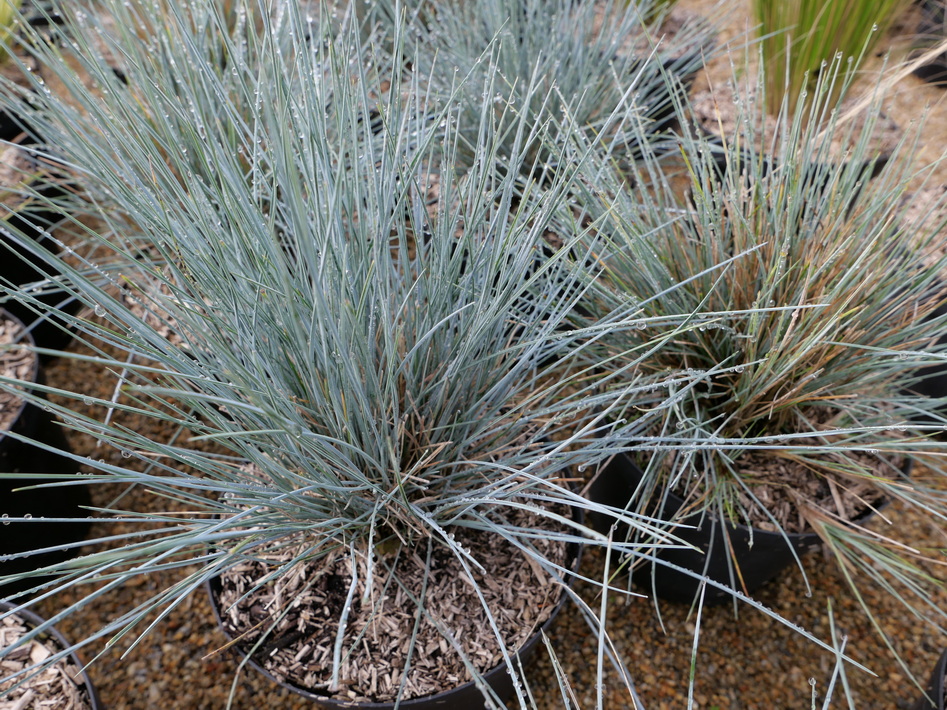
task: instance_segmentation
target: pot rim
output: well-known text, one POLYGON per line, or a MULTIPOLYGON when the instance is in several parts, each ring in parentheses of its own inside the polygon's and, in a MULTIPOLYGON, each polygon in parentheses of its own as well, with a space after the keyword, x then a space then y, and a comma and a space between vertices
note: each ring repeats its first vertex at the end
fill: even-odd
MULTIPOLYGON (((821 539, 816 531, 810 530, 801 532, 771 531, 751 527, 739 522, 727 521, 730 527, 736 530, 752 531, 753 536, 773 536, 796 543, 805 544, 817 541, 821 539)), ((603 465, 592 480, 592 484, 609 467, 613 465, 620 459, 624 459, 624 465, 633 467, 642 478, 644 473, 627 452, 623 451, 617 453, 603 465)), ((886 498, 881 501, 858 516, 848 522, 861 524, 868 521, 885 508, 891 504, 891 498, 886 498)), ((672 517, 684 504, 684 499, 669 490, 661 504, 663 508, 670 508, 672 517)), ((910 456, 904 455, 905 463, 899 468, 904 477, 910 477, 914 462, 910 456)), ((682 524, 689 524, 688 520, 702 513, 698 510, 683 517, 678 522, 682 524)))
POLYGON ((914 703, 910 706, 912 710, 944 710, 946 701, 945 694, 945 684, 945 674, 947 674, 947 649, 944 649, 935 664, 927 684, 914 703))
MULTIPOLYGON (((91 710, 102 710, 103 706, 99 699, 94 685, 86 670, 86 665, 81 659, 77 651, 70 651, 68 656, 79 670, 79 675, 83 680, 88 696, 91 710)), ((34 628, 48 622, 29 608, 19 608, 16 603, 0 599, 0 613, 16 610, 15 614, 23 618, 26 623, 34 628)), ((50 625, 42 633, 47 634, 55 639, 62 649, 69 649, 72 645, 55 625, 50 625)))
POLYGON ((947 703, 947 686, 947 679, 944 678, 947 676, 947 648, 941 654, 935 666, 928 689, 932 696, 937 708, 943 709, 947 703))

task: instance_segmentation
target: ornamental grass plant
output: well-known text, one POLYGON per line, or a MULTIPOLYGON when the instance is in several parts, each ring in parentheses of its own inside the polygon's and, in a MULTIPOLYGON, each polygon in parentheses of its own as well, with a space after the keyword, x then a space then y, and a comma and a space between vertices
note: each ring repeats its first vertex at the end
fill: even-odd
POLYGON ((0 64, 2 64, 6 58, 8 50, 7 46, 12 36, 12 31, 17 19, 18 0, 3 0, 0 4, 0 64))
POLYGON ((636 6, 643 17, 646 24, 652 26, 661 27, 677 3, 677 0, 658 0, 654 2, 637 2, 637 0, 628 0, 627 4, 636 6))
MULTIPOLYGON (((58 579, 33 590, 43 600, 68 587, 87 596, 49 621, 54 623, 130 580, 157 570, 181 572, 179 581, 141 606, 116 615, 81 642, 147 632, 190 594, 234 567, 263 569, 247 588, 281 588, 324 562, 340 580, 342 596, 321 687, 331 694, 346 684, 366 630, 355 627, 358 610, 379 614, 389 591, 408 598, 407 656, 385 698, 396 703, 416 693, 411 668, 421 665, 420 628, 431 625, 476 680, 490 708, 501 704, 472 657, 425 594, 439 559, 454 559, 458 577, 479 580, 486 562, 466 542, 479 535, 519 555, 541 589, 574 597, 599 638, 597 676, 612 653, 599 614, 565 586, 577 573, 560 552, 567 543, 599 546, 621 555, 675 543, 644 516, 620 515, 646 542, 619 543, 589 529, 572 510, 604 510, 572 490, 577 471, 609 453, 606 418, 618 401, 636 401, 659 415, 666 402, 634 374, 635 363, 678 332, 673 318, 652 342, 635 342, 625 386, 602 393, 579 355, 604 332, 634 327, 620 308, 589 329, 560 329, 584 287, 582 269, 571 259, 579 234, 561 233, 562 248, 550 250, 545 239, 574 181, 564 169, 540 187, 529 176, 530 146, 568 144, 555 125, 532 123, 529 115, 487 104, 468 133, 466 103, 447 98, 434 113, 418 76, 402 76, 401 27, 376 47, 394 47, 392 57, 363 45, 359 25, 293 2, 219 4, 198 0, 171 3, 99 1, 61 7, 66 44, 33 47, 47 75, 35 78, 28 117, 84 190, 45 199, 75 233, 62 259, 12 229, 11 238, 51 266, 44 284, 86 304, 85 314, 63 317, 85 347, 58 354, 99 367, 115 384, 115 397, 105 400, 42 385, 22 394, 54 409, 66 426, 122 453, 118 462, 72 456, 91 471, 82 484, 139 486, 168 501, 166 513, 124 510, 118 502, 99 511, 100 522, 137 520, 138 530, 101 537, 77 560, 44 569, 58 579), (178 429, 170 440, 152 438, 152 427, 125 425, 127 415, 178 429), (413 593, 397 572, 408 569, 425 584, 413 593), (432 170, 439 176, 436 200, 429 199, 432 170), (366 116, 378 115, 380 130, 367 130, 366 116), (458 157, 463 149, 476 156, 468 168, 458 157), (87 414, 78 404, 100 408, 102 415, 87 414)), ((485 600, 489 586, 473 584, 472 610, 482 608, 486 640, 514 676, 517 706, 532 704, 499 613, 485 600)), ((32 289, 7 289, 3 296, 45 311, 32 289)), ((261 647, 287 610, 278 606, 251 645, 261 647)), ((18 101, 20 89, 4 83, 0 106, 18 101)), ((6 378, 0 387, 20 393, 24 383, 6 378)), ((29 534, 26 517, 6 520, 29 534)))
MULTIPOLYGON (((658 149, 670 147, 668 131, 675 125, 674 99, 682 100, 694 74, 712 51, 712 39, 706 23, 694 20, 669 37, 649 22, 663 15, 662 2, 629 3, 624 0, 577 2, 570 0, 474 0, 470 1, 430 3, 426 21, 415 21, 410 34, 412 48, 416 47, 416 71, 424 79, 434 101, 455 95, 469 133, 461 132, 457 156, 469 165, 476 157, 477 128, 485 103, 493 105, 498 121, 499 155, 504 160, 515 154, 517 121, 525 120, 536 126, 548 122, 582 131, 600 154, 608 153, 623 161, 633 160, 643 142, 658 149)), ((537 141, 527 145, 531 160, 557 169, 550 147, 537 141)))
MULTIPOLYGON (((649 324, 686 311, 705 321, 675 338, 638 366, 651 374, 687 371, 705 376, 665 410, 650 452, 642 452, 640 438, 630 449, 645 474, 630 510, 652 510, 672 492, 687 502, 680 515, 699 514, 731 535, 735 524, 784 536, 805 530, 817 533, 873 625, 897 657, 898 649, 888 641, 861 591, 874 584, 907 606, 921 621, 943 629, 945 611, 932 602, 931 590, 944 587, 944 561, 941 549, 916 549, 879 512, 870 526, 854 515, 869 515, 893 500, 942 522, 947 520, 944 486, 943 400, 912 393, 921 367, 944 367, 944 346, 937 343, 947 324, 935 311, 947 301, 939 209, 907 229, 900 218, 908 185, 924 179, 931 167, 912 165, 915 144, 904 138, 877 179, 868 181, 870 163, 879 158, 869 139, 877 106, 866 106, 864 120, 841 121, 828 89, 835 76, 822 76, 813 103, 798 107, 761 154, 756 136, 767 120, 758 104, 741 101, 740 135, 724 145, 731 168, 721 180, 710 142, 702 135, 682 137, 689 189, 685 200, 648 156, 632 185, 648 181, 653 190, 637 190, 608 167, 583 182, 599 188, 584 195, 583 204, 600 206, 577 215, 578 221, 598 220, 597 236, 606 239, 596 261, 595 278, 577 310, 582 325, 620 305, 636 304, 646 338, 649 324), (847 147, 844 163, 837 159, 838 146, 847 147), (908 477, 904 472, 908 460, 918 464, 908 477)), ((606 349, 595 356, 605 384, 621 383, 622 352, 635 346, 635 330, 607 334, 596 344, 606 349)), ((729 560, 729 587, 742 591, 739 562, 729 560)), ((613 414, 632 419, 634 407, 613 414)), ((648 588, 648 571, 638 573, 648 588)))
MULTIPOLYGON (((762 60, 766 66, 767 110, 775 116, 782 108, 784 92, 789 95, 788 108, 791 114, 795 109, 797 101, 813 91, 822 73, 829 72, 837 57, 853 70, 857 69, 863 57, 868 56, 880 37, 898 15, 910 5, 909 0, 863 0, 853 3, 842 0, 753 0, 753 8, 762 50, 762 60)), ((843 85, 837 82, 832 89, 834 103, 842 96, 843 85)))

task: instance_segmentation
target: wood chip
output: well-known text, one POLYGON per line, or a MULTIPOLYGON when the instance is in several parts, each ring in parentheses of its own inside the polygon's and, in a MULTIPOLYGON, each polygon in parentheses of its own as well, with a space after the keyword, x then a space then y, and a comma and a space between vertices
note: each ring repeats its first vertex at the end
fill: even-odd
MULTIPOLYGON (((91 703, 84 679, 79 674, 79 669, 68 657, 33 676, 0 700, 0 710, 38 710, 45 708, 60 710, 91 710, 91 703)), ((63 650, 53 637, 45 635, 39 637, 8 654, 0 664, 5 676, 9 677, 49 658, 54 654, 63 650)), ((3 619, 0 636, 0 645, 5 648, 17 641, 28 632, 28 625, 16 614, 3 619)), ((21 680, 22 676, 0 683, 0 693, 9 689, 21 680)))
POLYGON ((37 664, 40 663, 53 654, 44 646, 37 643, 32 646, 30 650, 30 658, 32 662, 37 664))

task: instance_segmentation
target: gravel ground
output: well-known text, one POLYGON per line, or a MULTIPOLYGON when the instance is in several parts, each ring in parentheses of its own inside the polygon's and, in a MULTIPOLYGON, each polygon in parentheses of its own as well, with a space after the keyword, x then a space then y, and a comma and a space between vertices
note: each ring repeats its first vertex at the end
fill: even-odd
MULTIPOLYGON (((195 592, 136 647, 120 657, 131 643, 124 638, 107 651, 101 642, 92 643, 83 654, 86 659, 102 654, 89 670, 106 708, 114 710, 162 706, 163 710, 223 709, 231 692, 235 709, 312 707, 310 703, 276 687, 252 671, 240 672, 233 654, 217 651, 226 641, 214 623, 205 594, 195 592)), ((819 698, 823 697, 835 660, 782 624, 744 606, 707 609, 701 613, 693 707, 729 709, 809 709, 813 681, 819 698)), ((905 670, 894 663, 830 561, 817 554, 805 558, 805 571, 814 586, 808 594, 800 570, 790 570, 758 594, 762 603, 823 639, 829 639, 828 605, 830 601, 839 633, 848 636, 846 652, 873 672, 848 671, 848 680, 856 708, 868 710, 906 708, 917 694, 905 670)), ((696 620, 685 606, 655 603, 643 597, 613 598, 609 606, 609 625, 616 649, 629 668, 645 707, 652 710, 688 707, 688 679, 696 620)), ((887 595, 868 593, 865 598, 911 671, 924 683, 946 640, 920 624, 887 595)), ((581 708, 595 707, 595 644, 573 604, 568 607, 556 627, 553 640, 560 662, 572 684, 581 708)), ((942 105, 944 93, 908 77, 891 99, 890 113, 905 126, 926 106, 934 107, 922 148, 922 158, 934 158, 947 144, 947 115, 942 105)), ((60 627, 69 638, 78 639, 173 581, 174 577, 160 573, 136 580, 118 593, 103 595, 60 627)), ((920 514, 893 506, 875 526, 890 525, 913 544, 945 549, 944 533, 920 514)), ((531 683, 538 708, 563 707, 549 660, 541 656, 531 668, 531 683)), ((88 383, 90 393, 107 385, 94 371, 83 372, 76 363, 58 361, 46 369, 50 385, 88 383)), ((632 704, 612 672, 605 676, 603 708, 631 708, 632 704)), ((132 509, 157 509, 166 505, 132 490, 121 504, 132 509)), ((37 610, 48 617, 75 600, 70 594, 40 603, 37 610)), ((586 554, 582 568, 590 576, 601 576, 602 560, 596 554, 586 554)), ((102 485, 94 493, 96 505, 104 505, 122 491, 102 485)), ((93 441, 74 435, 70 441, 78 453, 92 454, 93 441)), ((681 0, 684 10, 706 11, 711 4, 705 0, 681 0)), ((746 21, 737 3, 732 3, 731 25, 737 27, 746 21)), ((92 536, 119 530, 96 525, 92 536)), ((600 603, 588 589, 582 590, 591 605, 600 603)), ((833 707, 844 707, 838 692, 833 707)), ((947 607, 947 595, 935 601, 947 607)))

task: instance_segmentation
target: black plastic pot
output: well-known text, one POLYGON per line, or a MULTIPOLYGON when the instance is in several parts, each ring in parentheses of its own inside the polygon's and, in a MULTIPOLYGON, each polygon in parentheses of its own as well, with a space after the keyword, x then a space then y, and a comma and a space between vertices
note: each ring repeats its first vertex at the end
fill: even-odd
MULTIPOLYGON (((919 37, 928 39, 934 44, 944 41, 947 37, 947 2, 943 0, 924 0, 921 4, 922 18, 918 28, 919 37)), ((941 88, 947 88, 947 53, 941 53, 925 64, 915 69, 913 73, 920 78, 941 88)))
MULTIPOLYGON (((70 661, 80 670, 79 675, 87 691, 90 705, 92 710, 102 710, 103 706, 87 673, 83 669, 85 665, 75 652, 69 654, 70 661)), ((46 638, 52 638, 63 649, 69 648, 71 645, 56 627, 49 627, 38 637, 41 642, 46 638)), ((36 628, 46 621, 30 610, 20 610, 15 613, 29 626, 36 628)), ((0 600, 0 614, 15 609, 17 605, 0 600)))
MULTIPOLYGON (((680 124, 676 106, 678 102, 685 105, 698 71, 704 66, 701 52, 694 52, 679 57, 660 60, 663 73, 667 75, 671 84, 643 96, 640 100, 641 117, 647 122, 645 129, 647 135, 655 139, 653 148, 656 154, 677 149, 677 142, 668 142, 666 146, 660 144, 660 138, 679 128, 680 124)), ((644 60, 634 64, 633 75, 649 60, 644 60)), ((640 149, 636 150, 634 146, 629 146, 632 159, 640 153, 640 149)))
MULTIPOLYGON (((718 519, 693 513, 679 522, 692 528, 677 527, 672 534, 699 549, 669 549, 660 551, 659 559, 719 582, 739 591, 754 592, 795 562, 796 557, 819 548, 822 541, 816 533, 783 534, 748 528, 741 524, 723 526, 718 519)), ((596 502, 621 508, 630 502, 643 478, 643 473, 627 454, 617 454, 599 473, 589 488, 589 498, 596 502)), ((701 580, 656 562, 635 571, 636 580, 644 588, 653 590, 658 597, 674 602, 691 603, 699 596, 701 580)), ((671 520, 684 504, 683 499, 669 492, 660 509, 648 513, 664 520, 671 520)), ((732 599, 732 593, 707 584, 704 594, 704 604, 710 606, 722 604, 732 599)), ((613 519, 598 514, 593 517, 592 524, 602 532, 607 532, 613 519)), ((870 511, 858 520, 866 520, 874 513, 870 511)), ((623 539, 624 532, 618 530, 615 539, 623 539)), ((903 471, 907 476, 911 464, 910 460, 903 471)))
POLYGON ((18 115, 7 110, 0 110, 0 141, 12 142, 18 138, 21 134, 30 132, 24 121, 18 115))
MULTIPOLYGON (((50 226, 56 218, 52 213, 41 207, 28 207, 21 213, 15 214, 0 222, 0 239, 4 241, 0 248, 0 288, 9 283, 18 288, 46 279, 43 268, 48 274, 51 270, 48 265, 3 233, 3 227, 10 225, 46 248, 52 248, 52 242, 41 233, 50 226)), ((14 298, 3 303, 4 308, 27 324, 34 340, 40 347, 57 350, 65 348, 74 338, 60 312, 77 312, 81 304, 64 293, 45 288, 43 293, 36 296, 45 312, 42 316, 25 304, 14 298)))
MULTIPOLYGON (((18 287, 46 279, 44 272, 55 274, 56 270, 42 259, 37 257, 8 234, 10 227, 55 253, 57 249, 44 233, 60 219, 59 215, 39 201, 21 206, 0 220, 0 286, 11 284, 18 287)), ((4 302, 3 307, 29 325, 34 340, 41 348, 62 349, 72 340, 72 333, 55 323, 57 311, 77 312, 81 304, 59 292, 51 292, 37 297, 49 314, 42 318, 23 303, 14 299, 4 302)), ((14 142, 27 151, 41 145, 44 141, 22 116, 8 111, 0 111, 0 140, 14 142)), ((63 195, 71 188, 65 175, 61 175, 58 180, 51 180, 36 191, 42 198, 54 199, 63 195)), ((43 169, 49 171, 47 164, 43 169)))
MULTIPOLYGON (((0 477, 0 515, 11 518, 33 517, 30 521, 11 522, 4 520, 0 527, 0 576, 28 572, 75 556, 78 551, 70 550, 28 555, 33 550, 81 541, 87 535, 89 523, 84 520, 73 522, 46 522, 41 519, 85 517, 86 513, 80 508, 91 503, 87 486, 63 486, 26 490, 15 489, 42 483, 29 474, 45 473, 76 475, 77 464, 65 456, 19 440, 8 434, 15 433, 43 443, 61 451, 68 451, 68 446, 60 426, 55 422, 51 413, 35 404, 21 400, 16 418, 9 429, 0 433, 0 473, 18 475, 0 477)), ((34 576, 27 581, 0 584, 0 594, 6 595, 27 589, 43 580, 34 576)), ((36 360, 31 375, 32 382, 41 381, 40 365, 36 360)), ((23 323, 1 310, 0 318, 13 320, 23 328, 23 323)), ((32 344, 28 333, 24 331, 23 342, 32 344)))
POLYGON ((945 687, 945 675, 947 675, 947 649, 941 655, 930 678, 925 694, 921 696, 911 708, 911 710, 944 710, 947 705, 947 687, 945 687))
MULTIPOLYGON (((919 379, 906 390, 912 393, 931 398, 940 398, 947 397, 947 363, 937 363, 919 369, 916 374, 919 379)), ((947 313, 947 303, 933 310, 927 318, 931 320, 942 317, 947 313)), ((947 334, 939 337, 935 345, 942 353, 947 351, 941 349, 947 346, 947 334)), ((918 421, 934 421, 934 417, 922 416, 917 416, 918 421)), ((947 415, 947 409, 939 407, 939 413, 947 415)))
MULTIPOLYGON (((483 710, 486 706, 482 695, 472 680, 459 686, 433 695, 403 701, 397 706, 406 710, 483 710)), ((345 701, 324 696, 288 681, 280 681, 250 656, 247 664, 278 685, 311 700, 318 707, 329 709, 355 708, 361 710, 394 710, 394 702, 361 702, 345 701)), ((524 665, 532 658, 543 634, 548 634, 556 618, 568 601, 568 596, 564 593, 547 620, 520 648, 514 655, 524 665)), ((512 696, 514 691, 513 681, 505 664, 501 664, 483 674, 483 679, 499 697, 505 700, 512 696)), ((221 583, 218 576, 207 582, 206 586, 215 618, 219 627, 224 629, 217 599, 221 589, 221 583)), ((577 569, 582 549, 577 545, 569 545, 568 555, 573 569, 577 569)), ((245 658, 248 650, 238 644, 234 644, 234 648, 245 658)))

